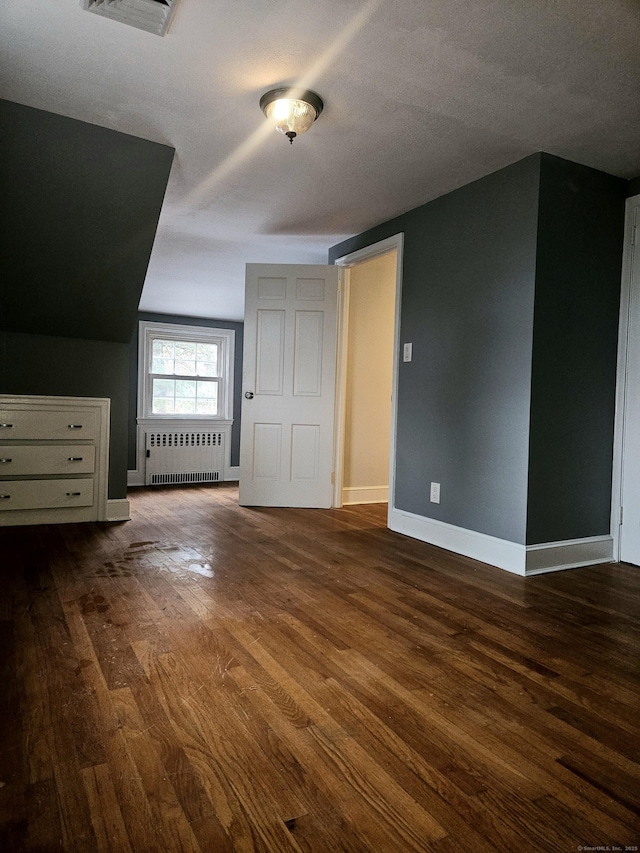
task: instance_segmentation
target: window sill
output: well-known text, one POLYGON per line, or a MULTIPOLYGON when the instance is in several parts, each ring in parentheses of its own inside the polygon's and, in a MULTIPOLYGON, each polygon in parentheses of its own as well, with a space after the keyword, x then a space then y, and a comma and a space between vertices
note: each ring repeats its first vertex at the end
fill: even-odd
POLYGON ((137 425, 143 427, 152 427, 162 424, 163 428, 178 429, 192 426, 198 428, 204 424, 215 425, 215 427, 230 427, 233 423, 233 419, 213 417, 205 415, 189 415, 178 417, 171 415, 157 415, 157 416, 142 418, 137 418, 137 425))

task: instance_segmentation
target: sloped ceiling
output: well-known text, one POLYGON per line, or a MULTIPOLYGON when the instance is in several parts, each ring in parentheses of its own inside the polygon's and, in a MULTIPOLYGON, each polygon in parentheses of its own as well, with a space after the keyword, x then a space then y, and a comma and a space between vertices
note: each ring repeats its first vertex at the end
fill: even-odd
POLYGON ((162 38, 83 11, 78 0, 4 0, 0 9, 0 97, 176 147, 176 154, 141 300, 143 310, 241 319, 245 262, 325 262, 330 245, 541 149, 628 179, 640 174, 640 4, 635 0, 528 0, 317 0, 313 3, 289 0, 181 0, 168 34, 162 38), (291 145, 267 126, 257 106, 261 94, 270 88, 299 82, 318 91, 326 109, 314 127, 291 145))
POLYGON ((173 148, 7 101, 0 101, 0 184, 2 188, 2 284, 0 288, 0 330, 129 343, 134 330, 139 300, 174 153, 173 148))

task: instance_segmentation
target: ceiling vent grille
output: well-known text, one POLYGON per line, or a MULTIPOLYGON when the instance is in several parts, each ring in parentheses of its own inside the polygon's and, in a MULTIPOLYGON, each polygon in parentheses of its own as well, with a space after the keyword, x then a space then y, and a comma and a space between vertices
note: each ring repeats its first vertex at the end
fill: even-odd
POLYGON ((179 0, 80 0, 80 4, 83 9, 161 36, 166 34, 179 0))

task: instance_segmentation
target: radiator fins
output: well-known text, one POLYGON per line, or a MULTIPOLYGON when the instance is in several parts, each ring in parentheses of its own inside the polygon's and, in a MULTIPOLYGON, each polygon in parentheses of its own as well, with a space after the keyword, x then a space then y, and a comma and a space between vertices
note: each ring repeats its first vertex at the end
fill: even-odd
POLYGON ((162 432, 160 433, 149 433, 147 436, 148 447, 187 447, 220 446, 222 443, 222 433, 202 432, 188 433, 190 432, 162 432))
POLYGON ((207 483, 220 481, 220 472, 217 471, 213 472, 187 472, 173 473, 151 474, 151 485, 184 484, 207 483))

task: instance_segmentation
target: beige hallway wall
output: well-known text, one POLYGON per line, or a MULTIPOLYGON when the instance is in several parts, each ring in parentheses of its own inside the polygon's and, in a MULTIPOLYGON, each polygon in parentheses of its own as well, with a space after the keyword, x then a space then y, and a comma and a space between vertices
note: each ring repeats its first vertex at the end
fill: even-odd
POLYGON ((396 253, 392 252, 357 265, 350 270, 350 282, 348 330, 343 496, 343 503, 361 503, 387 500, 388 488, 395 299, 396 253))

